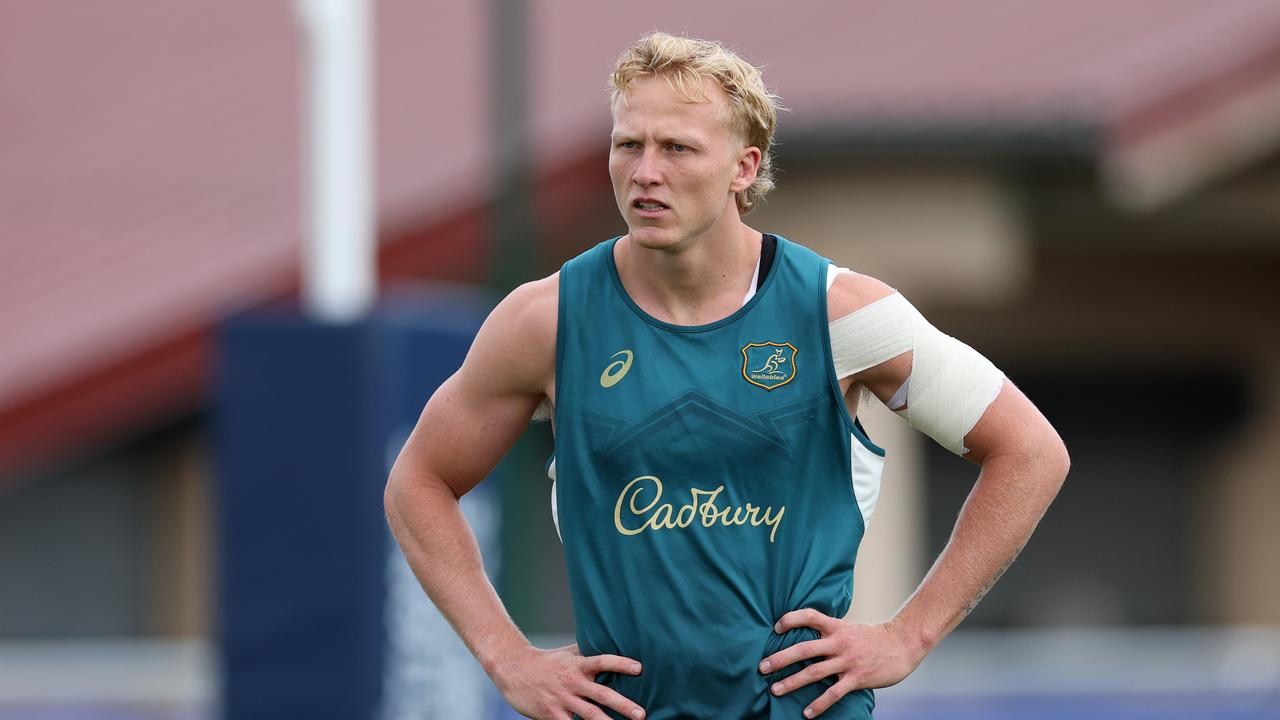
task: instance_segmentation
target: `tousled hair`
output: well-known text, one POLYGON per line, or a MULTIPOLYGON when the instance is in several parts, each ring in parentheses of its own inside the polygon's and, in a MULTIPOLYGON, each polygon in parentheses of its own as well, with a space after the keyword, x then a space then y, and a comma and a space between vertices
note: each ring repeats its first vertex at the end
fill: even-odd
POLYGON ((703 79, 711 80, 724 90, 729 99, 728 128, 749 146, 757 147, 762 153, 755 183, 736 195, 738 211, 745 216, 775 186, 772 149, 781 99, 765 87, 760 70, 717 42, 672 35, 661 32, 651 32, 642 37, 621 54, 608 82, 612 102, 618 102, 638 79, 646 77, 663 77, 682 100, 690 102, 707 102, 703 79))

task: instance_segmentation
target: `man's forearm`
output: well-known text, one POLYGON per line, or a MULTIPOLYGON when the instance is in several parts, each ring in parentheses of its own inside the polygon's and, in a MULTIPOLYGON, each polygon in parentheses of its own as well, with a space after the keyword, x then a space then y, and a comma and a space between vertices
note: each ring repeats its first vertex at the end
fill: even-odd
POLYGON ((919 587, 893 619, 892 624, 923 655, 931 650, 971 612, 1014 560, 1025 544, 1062 484, 1067 472, 1067 461, 1054 454, 1050 456, 1030 455, 989 456, 983 464, 980 476, 961 511, 949 542, 919 587))
POLYGON ((493 676, 500 660, 530 645, 510 618, 485 573, 479 547, 454 495, 444 483, 397 475, 394 471, 387 487, 385 502, 388 522, 410 566, 424 589, 486 671, 493 676))

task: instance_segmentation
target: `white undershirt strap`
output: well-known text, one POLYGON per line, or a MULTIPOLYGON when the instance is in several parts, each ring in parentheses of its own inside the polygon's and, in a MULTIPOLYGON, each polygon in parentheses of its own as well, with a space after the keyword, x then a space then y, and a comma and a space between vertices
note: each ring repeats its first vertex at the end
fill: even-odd
MULTIPOLYGON (((758 256, 754 272, 748 289, 742 301, 742 305, 745 305, 756 293, 759 282, 759 275, 761 267, 762 256, 758 256)), ((829 290, 830 285, 828 285, 829 290)))

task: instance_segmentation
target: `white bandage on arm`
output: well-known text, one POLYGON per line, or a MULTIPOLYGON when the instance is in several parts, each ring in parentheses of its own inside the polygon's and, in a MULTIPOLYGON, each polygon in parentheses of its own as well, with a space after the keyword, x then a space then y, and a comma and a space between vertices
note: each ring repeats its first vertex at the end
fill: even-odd
POLYGON ((967 452, 962 441, 1003 387, 1004 374, 987 359, 964 343, 936 329, 901 294, 893 293, 830 323, 833 362, 838 378, 844 378, 880 364, 908 351, 912 352, 912 368, 908 383, 906 408, 899 412, 908 423, 959 456, 967 452))

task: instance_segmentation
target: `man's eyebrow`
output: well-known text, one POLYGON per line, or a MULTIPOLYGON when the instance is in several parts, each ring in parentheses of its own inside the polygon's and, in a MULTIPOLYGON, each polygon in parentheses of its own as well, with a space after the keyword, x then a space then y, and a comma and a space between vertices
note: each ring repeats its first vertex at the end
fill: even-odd
POLYGON ((696 135, 689 135, 672 135, 662 136, 659 140, 660 144, 669 145, 677 144, 680 145, 694 147, 704 147, 703 139, 696 135))
MULTIPOLYGON (((702 140, 694 135, 681 135, 672 134, 658 136, 656 141, 663 144, 702 145, 702 140)), ((627 130, 616 130, 609 135, 614 142, 625 138, 629 140, 634 139, 637 135, 627 130)))

